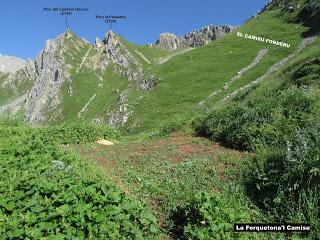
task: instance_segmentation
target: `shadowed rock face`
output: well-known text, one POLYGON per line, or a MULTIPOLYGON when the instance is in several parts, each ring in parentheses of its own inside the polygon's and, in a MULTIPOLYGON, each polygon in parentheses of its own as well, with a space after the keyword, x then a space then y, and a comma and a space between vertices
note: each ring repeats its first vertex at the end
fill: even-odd
POLYGON ((208 43, 217 39, 224 36, 234 30, 236 27, 228 25, 217 26, 213 25, 209 25, 199 30, 195 30, 189 33, 182 37, 178 37, 171 33, 164 33, 160 34, 159 38, 156 43, 158 47, 166 50, 173 51, 178 48, 185 47, 197 47, 208 44, 208 43))
POLYGON ((0 72, 6 73, 10 73, 15 72, 21 69, 26 66, 27 62, 27 61, 24 60, 16 57, 14 57, 3 55, 0 54, 0 72))
POLYGON ((36 77, 34 85, 31 90, 27 99, 26 106, 26 119, 31 123, 36 124, 42 122, 44 119, 44 115, 45 111, 49 111, 54 109, 60 102, 59 95, 60 88, 64 80, 64 63, 63 59, 57 57, 63 43, 65 39, 69 37, 70 32, 66 32, 55 38, 57 39, 47 40, 45 47, 36 58, 34 62, 36 74, 36 77))

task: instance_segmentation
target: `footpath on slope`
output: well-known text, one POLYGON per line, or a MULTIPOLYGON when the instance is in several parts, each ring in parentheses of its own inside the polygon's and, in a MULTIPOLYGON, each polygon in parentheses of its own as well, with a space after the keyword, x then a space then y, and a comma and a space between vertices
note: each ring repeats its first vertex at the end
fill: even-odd
POLYGON ((269 77, 269 76, 277 71, 283 66, 290 60, 299 53, 306 47, 317 39, 318 35, 313 36, 309 37, 303 39, 298 47, 295 51, 279 61, 272 66, 261 76, 255 80, 249 83, 229 94, 224 98, 220 101, 223 101, 238 94, 240 92, 260 83, 262 81, 269 77))
POLYGON ((260 63, 260 62, 265 56, 268 53, 268 49, 261 49, 258 53, 254 60, 248 65, 237 72, 235 76, 232 77, 229 81, 225 83, 223 88, 213 91, 206 99, 198 103, 200 104, 197 105, 201 106, 205 104, 205 102, 212 98, 214 96, 229 88, 230 84, 241 78, 243 75, 258 64, 260 63))
POLYGON ((171 58, 176 56, 190 51, 194 49, 195 48, 188 47, 190 48, 184 48, 186 49, 179 50, 166 57, 162 58, 161 58, 158 60, 158 64, 162 64, 170 60, 171 58))

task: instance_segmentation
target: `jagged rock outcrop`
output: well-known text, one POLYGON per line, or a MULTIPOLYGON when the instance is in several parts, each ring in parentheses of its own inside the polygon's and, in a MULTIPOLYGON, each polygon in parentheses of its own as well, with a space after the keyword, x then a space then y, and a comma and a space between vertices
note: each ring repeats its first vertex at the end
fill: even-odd
POLYGON ((301 6, 297 2, 286 0, 269 0, 264 6, 261 10, 258 11, 258 13, 252 16, 248 19, 247 18, 246 22, 258 16, 266 11, 271 9, 275 7, 282 7, 282 9, 283 11, 292 12, 295 10, 300 8, 301 6))
POLYGON ((63 43, 65 39, 70 37, 70 32, 66 32, 55 38, 57 39, 47 40, 44 50, 42 50, 36 58, 34 62, 36 77, 34 84, 30 92, 26 102, 26 111, 25 115, 27 120, 31 123, 36 124, 42 122, 45 118, 44 112, 49 112, 55 109, 60 102, 60 93, 59 95, 60 88, 65 79, 66 75, 66 71, 64 62, 61 56, 58 54, 61 49, 63 43))
POLYGON ((95 42, 95 46, 98 50, 99 49, 103 46, 103 42, 97 37, 96 36, 95 42))
POLYGON ((117 36, 115 35, 113 31, 108 31, 105 38, 103 41, 106 47, 106 54, 107 58, 111 60, 112 62, 117 64, 127 69, 130 68, 130 65, 138 65, 137 61, 130 52, 121 42, 117 36))
POLYGON ((155 85, 156 77, 143 70, 143 66, 141 61, 148 61, 143 55, 136 50, 135 53, 139 55, 140 61, 135 57, 133 53, 129 51, 127 47, 122 42, 119 36, 118 36, 111 30, 106 33, 104 40, 96 39, 95 47, 100 54, 101 54, 101 58, 99 64, 99 68, 103 69, 110 65, 112 65, 113 70, 126 78, 131 81, 137 82, 140 89, 145 90, 150 90, 155 85))
POLYGON ((139 63, 132 54, 121 41, 119 37, 111 30, 105 34, 105 39, 101 41, 97 37, 95 45, 96 50, 101 53, 101 56, 98 65, 99 68, 104 69, 112 63, 113 63, 113 69, 120 74, 130 80, 136 80, 138 76, 142 73, 142 69, 139 65, 139 63))
POLYGON ((128 103, 128 90, 124 90, 119 96, 117 100, 117 104, 116 108, 112 111, 108 111, 107 114, 107 121, 109 125, 115 127, 119 126, 123 126, 128 120, 132 113, 133 112, 129 109, 130 107, 128 103))
POLYGON ((20 58, 9 56, 4 55, 0 54, 0 72, 7 73, 12 73, 17 71, 25 67, 27 63, 28 62, 20 58))
POLYGON ((157 46, 160 48, 172 51, 175 50, 180 47, 180 38, 175 35, 171 33, 163 33, 161 34, 160 34, 159 38, 156 43, 156 47, 157 46))
POLYGON ((172 51, 176 50, 177 48, 186 47, 197 47, 208 44, 208 43, 217 39, 224 36, 237 28, 229 25, 224 25, 218 26, 210 24, 204 28, 187 33, 185 36, 179 37, 171 33, 162 33, 156 43, 156 45, 160 48, 172 51))
POLYGON ((236 27, 235 27, 228 25, 217 26, 215 25, 209 25, 199 30, 197 30, 190 32, 184 36, 181 40, 181 45, 184 47, 197 47, 208 44, 208 43, 224 36, 229 33, 233 31, 236 27))

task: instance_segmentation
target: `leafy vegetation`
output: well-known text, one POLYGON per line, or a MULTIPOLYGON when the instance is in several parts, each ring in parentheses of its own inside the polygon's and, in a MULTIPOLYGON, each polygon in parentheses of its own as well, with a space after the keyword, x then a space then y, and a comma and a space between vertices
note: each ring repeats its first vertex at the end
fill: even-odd
POLYGON ((91 142, 94 138, 103 136, 113 139, 119 136, 108 128, 93 130, 94 126, 76 125, 71 127, 63 126, 50 127, 42 129, 34 129, 17 126, 7 126, 2 124, 0 128, 1 143, 0 148, 0 167, 1 171, 0 180, 0 237, 6 239, 75 239, 155 239, 159 233, 156 217, 142 205, 136 201, 131 199, 104 179, 100 173, 82 162, 72 154, 60 149, 59 144, 68 143, 91 142))
MULTIPOLYGON (((279 0, 272 8, 240 27, 238 31, 291 43, 291 48, 282 48, 238 37, 234 33, 207 45, 173 57, 159 65, 158 59, 168 57, 171 53, 152 47, 134 45, 119 37, 120 41, 142 62, 143 70, 156 75, 158 80, 154 90, 142 92, 132 83, 112 72, 111 68, 104 71, 95 72, 85 64, 80 71, 75 70, 90 47, 74 35, 67 39, 66 45, 73 54, 65 57, 69 65, 75 67, 71 70, 72 80, 62 86, 62 104, 48 116, 55 122, 72 121, 76 115, 81 120, 103 119, 110 109, 114 109, 120 91, 128 90, 128 100, 133 108, 133 116, 123 128, 128 133, 141 133, 123 138, 120 133, 101 125, 94 125, 83 122, 34 128, 16 123, 0 123, 0 238, 9 239, 229 239, 320 239, 320 88, 320 50, 319 39, 297 55, 286 65, 259 85, 242 92, 230 100, 220 101, 228 94, 259 77, 275 63, 294 51, 304 35, 319 31, 318 0, 291 0, 286 6, 279 0), (310 223, 313 229, 309 235, 287 233, 234 233, 232 225, 236 222, 279 222, 310 223), (239 70, 251 63, 262 48, 268 48, 268 53, 260 62, 227 88, 222 88, 239 70), (203 138, 176 131, 189 131, 191 118, 195 132, 236 150, 229 149, 203 138), (206 111, 199 116, 199 103, 216 89, 224 89, 205 103, 206 111), (93 143, 99 138, 121 141, 113 146, 99 146, 93 143), (138 52, 144 55, 150 62, 144 60, 138 52), (78 116, 84 106, 89 107, 78 116), (54 118, 57 112, 61 112, 60 117, 54 118)), ((9 91, 3 88, 0 93, 0 103, 7 103, 10 99, 9 91)), ((30 86, 22 80, 18 85, 18 95, 25 93, 30 86)), ((96 50, 91 49, 87 58, 94 57, 96 50)), ((6 76, 0 75, 0 85, 6 76)))
POLYGON ((184 129, 188 124, 189 120, 186 118, 176 117, 176 118, 162 123, 158 129, 150 134, 149 135, 150 138, 158 137, 162 137, 170 135, 171 133, 180 131, 184 129))
POLYGON ((305 62, 303 62, 293 74, 292 78, 295 83, 299 86, 304 85, 310 85, 315 84, 319 85, 320 73, 320 57, 317 57, 305 62))
POLYGON ((233 231, 233 223, 249 222, 252 220, 250 214, 249 206, 247 206, 247 202, 243 203, 239 201, 239 196, 241 193, 239 189, 233 188, 232 193, 226 194, 213 194, 206 192, 202 192, 196 193, 194 197, 182 207, 180 207, 172 213, 172 217, 174 225, 172 234, 180 239, 230 239, 241 238, 241 236, 233 231), (237 198, 235 194, 239 194, 237 198))
POLYGON ((320 91, 318 83, 318 59, 319 53, 318 42, 306 49, 303 54, 297 57, 285 68, 273 76, 259 87, 235 98, 230 104, 218 107, 194 121, 194 126, 197 132, 230 146, 243 150, 255 151, 256 155, 252 157, 252 164, 244 173, 244 183, 247 188, 247 193, 260 208, 274 213, 275 219, 284 222, 309 222, 314 229, 312 238, 317 238, 320 228, 319 202, 320 198, 319 191, 320 186, 319 171, 320 162, 319 141, 319 122, 320 116, 319 107, 320 91))

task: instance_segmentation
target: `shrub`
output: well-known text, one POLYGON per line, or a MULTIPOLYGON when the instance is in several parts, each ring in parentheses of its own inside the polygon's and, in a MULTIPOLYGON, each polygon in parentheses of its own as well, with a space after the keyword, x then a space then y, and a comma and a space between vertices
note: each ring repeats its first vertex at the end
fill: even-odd
POLYGON ((195 130, 198 134, 207 136, 212 139, 219 141, 226 145, 242 150, 253 150, 261 146, 285 146, 286 140, 290 139, 296 128, 306 125, 317 97, 310 94, 305 89, 294 87, 271 93, 266 93, 266 96, 261 96, 247 99, 242 102, 235 102, 221 109, 217 109, 210 112, 201 118, 196 119, 193 123, 195 130))
POLYGON ((160 232, 156 218, 153 213, 146 209, 146 206, 130 198, 103 179, 98 172, 81 161, 69 152, 62 151, 57 144, 85 142, 93 140, 98 136, 116 137, 117 135, 107 128, 93 129, 93 125, 87 128, 85 125, 61 126, 43 128, 8 127, 6 130, 3 124, 0 128, 0 142, 6 142, 0 146, 0 239, 112 239, 157 239, 160 232))
POLYGON ((287 149, 267 149, 261 150, 253 160, 255 162, 254 167, 250 170, 247 185, 249 195, 256 201, 258 205, 267 209, 274 209, 284 221, 289 212, 297 211, 297 208, 301 208, 299 213, 303 215, 305 221, 309 222, 315 218, 320 219, 319 202, 320 196, 319 192, 320 186, 320 125, 313 128, 302 130, 297 130, 292 140, 287 142, 287 149), (310 209, 310 204, 315 208, 310 209), (291 205, 287 203, 295 203, 291 205))
POLYGON ((247 206, 240 203, 239 198, 237 200, 234 195, 222 195, 218 194, 214 195, 207 192, 199 192, 186 204, 180 208, 179 208, 172 214, 171 218, 174 224, 173 226, 172 235, 181 239, 235 239, 236 234, 233 230, 233 223, 249 221, 250 212, 247 206))
POLYGON ((243 99, 238 99, 219 109, 215 109, 194 121, 193 125, 196 131, 213 139, 238 149, 254 151, 255 155, 252 159, 253 165, 244 171, 244 181, 248 195, 260 208, 273 213, 275 221, 288 222, 304 222, 311 223, 313 230, 309 238, 319 239, 320 226, 319 222, 320 216, 320 191, 320 113, 319 109, 320 103, 320 91, 316 82, 319 73, 318 58, 313 58, 291 67, 282 77, 289 81, 267 88, 262 88, 257 91, 250 93, 243 99))
POLYGON ((172 133, 183 129, 183 127, 187 124, 188 120, 189 119, 185 118, 178 117, 173 120, 171 120, 162 124, 159 129, 152 133, 152 135, 150 135, 150 138, 165 136, 166 136, 172 133))
POLYGON ((314 84, 319 85, 320 83, 320 57, 319 57, 308 60, 300 64, 299 66, 294 72, 292 76, 292 80, 299 86, 303 85, 307 85, 314 84))

